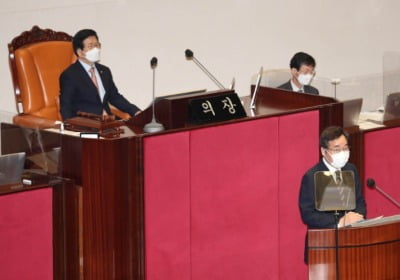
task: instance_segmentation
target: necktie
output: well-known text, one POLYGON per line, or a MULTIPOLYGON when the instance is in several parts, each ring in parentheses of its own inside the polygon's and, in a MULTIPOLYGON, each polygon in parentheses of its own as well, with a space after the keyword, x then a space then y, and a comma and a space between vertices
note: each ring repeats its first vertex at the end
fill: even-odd
POLYGON ((304 93, 304 90, 303 89, 299 89, 298 92, 300 93, 304 93))
POLYGON ((89 71, 90 72, 90 76, 92 81, 98 90, 99 90, 97 79, 95 73, 95 68, 93 67, 91 67, 89 71))
MULTIPOLYGON (((100 98, 101 100, 102 101, 103 101, 101 96, 100 93, 100 92, 96 76, 95 71, 95 70, 94 66, 92 66, 89 71, 90 72, 90 76, 93 83, 96 87, 100 98)), ((105 116, 107 116, 108 115, 106 111, 103 109, 102 115, 105 116)))
POLYGON ((341 172, 340 170, 336 170, 335 173, 335 179, 337 180, 335 180, 337 184, 341 184, 342 182, 341 172))

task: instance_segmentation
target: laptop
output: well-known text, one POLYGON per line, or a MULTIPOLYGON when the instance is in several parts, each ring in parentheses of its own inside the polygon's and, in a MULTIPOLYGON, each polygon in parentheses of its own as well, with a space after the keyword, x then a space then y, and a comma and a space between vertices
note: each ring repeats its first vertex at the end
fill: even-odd
POLYGON ((25 159, 25 152, 21 152, 17 153, 2 155, 0 157, 0 186, 3 185, 20 184, 22 179, 22 174, 24 169, 25 159))
POLYGON ((397 93, 393 93, 389 94, 386 100, 383 117, 383 122, 396 119, 400 119, 400 92, 395 92, 397 93))
POLYGON ((360 125, 361 128, 372 128, 365 124, 369 123, 378 125, 383 126, 385 122, 391 120, 400 119, 400 92, 394 92, 396 93, 391 93, 387 96, 384 108, 376 111, 370 112, 362 112, 360 115, 360 121, 363 121, 360 125))
POLYGON ((343 127, 348 127, 357 126, 359 121, 359 118, 362 106, 363 100, 362 98, 359 98, 355 99, 341 101, 343 102, 343 127))

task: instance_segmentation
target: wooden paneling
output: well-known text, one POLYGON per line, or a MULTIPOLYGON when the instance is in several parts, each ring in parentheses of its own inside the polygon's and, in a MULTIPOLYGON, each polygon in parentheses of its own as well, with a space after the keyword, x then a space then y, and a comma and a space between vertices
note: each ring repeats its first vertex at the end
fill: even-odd
POLYGON ((340 229, 338 232, 338 249, 336 249, 335 229, 308 230, 309 238, 309 263, 310 279, 336 279, 336 254, 338 251, 339 257, 339 279, 352 279, 356 280, 373 279, 400 279, 400 222, 397 222, 389 224, 358 228, 340 229))

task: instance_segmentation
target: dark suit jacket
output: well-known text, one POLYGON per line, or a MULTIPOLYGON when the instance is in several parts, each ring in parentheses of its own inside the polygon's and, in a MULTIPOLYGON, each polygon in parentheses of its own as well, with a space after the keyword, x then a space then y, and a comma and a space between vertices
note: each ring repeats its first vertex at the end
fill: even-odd
MULTIPOLYGON (((322 212, 315 209, 315 185, 314 174, 319 171, 330 171, 321 159, 317 164, 306 172, 302 179, 299 198, 299 205, 302 219, 309 229, 324 228, 335 228, 336 222, 344 215, 344 211, 340 211, 338 216, 336 219, 334 212, 322 212)), ((355 182, 356 208, 352 211, 366 216, 366 208, 365 201, 362 195, 361 185, 359 175, 355 166, 348 162, 342 169, 342 171, 348 170, 354 172, 355 182)), ((307 247, 307 236, 306 241, 304 259, 306 263, 308 262, 307 247)))
MULTIPOLYGON (((305 93, 314 94, 318 95, 319 93, 318 89, 314 87, 307 85, 304 86, 304 91, 305 93)), ((291 85, 290 80, 289 81, 279 86, 278 88, 287 90, 292 91, 293 91, 293 89, 291 85)))
POLYGON ((62 72, 59 80, 60 84, 60 109, 63 120, 77 116, 77 112, 79 111, 101 115, 104 108, 108 114, 111 114, 109 103, 111 104, 120 110, 134 116, 137 111, 139 111, 139 108, 132 104, 119 93, 114 83, 110 69, 103 65, 96 63, 95 65, 100 75, 105 91, 105 95, 102 103, 99 96, 98 91, 92 80, 79 61, 77 61, 62 72))

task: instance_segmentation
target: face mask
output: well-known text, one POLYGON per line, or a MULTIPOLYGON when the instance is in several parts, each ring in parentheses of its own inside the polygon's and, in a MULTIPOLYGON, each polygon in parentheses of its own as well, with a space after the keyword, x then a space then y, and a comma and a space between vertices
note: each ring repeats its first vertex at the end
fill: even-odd
POLYGON ((303 85, 308 85, 310 84, 313 77, 313 75, 311 74, 299 74, 299 76, 297 78, 298 82, 303 85))
POLYGON ((86 59, 93 63, 96 62, 98 62, 100 59, 100 49, 96 47, 92 49, 87 52, 86 53, 85 55, 86 59))
POLYGON ((348 161, 350 153, 349 151, 342 151, 338 153, 336 153, 331 155, 332 161, 331 165, 336 168, 339 169, 340 169, 345 166, 345 165, 348 161))

